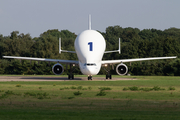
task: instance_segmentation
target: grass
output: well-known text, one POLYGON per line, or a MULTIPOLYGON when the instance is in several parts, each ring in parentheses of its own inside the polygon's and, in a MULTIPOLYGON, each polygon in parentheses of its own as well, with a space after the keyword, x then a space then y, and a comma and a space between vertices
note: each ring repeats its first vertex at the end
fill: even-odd
POLYGON ((16 87, 20 87, 22 86, 18 84, 17 86, 16 84, 16 87))
MULTIPOLYGON (((15 119, 32 119, 36 120, 41 119, 74 119, 72 120, 80 119, 91 120, 89 119, 108 120, 151 120, 151 119, 156 120, 162 119, 164 120, 175 119, 180 119, 180 77, 156 76, 131 76, 127 78, 138 79, 136 80, 106 81, 49 81, 33 82, 35 81, 27 82, 20 82, 16 81, 4 82, 0 82, 0 119, 6 120, 15 119), (15 86, 17 85, 22 85, 19 87, 15 86)), ((123 76, 126 78, 128 76, 123 76)))
POLYGON ((79 92, 74 92, 74 95, 77 96, 82 94, 82 93, 78 91, 79 92))
MULTIPOLYGON (((123 88, 123 91, 131 90, 132 91, 146 91, 147 92, 152 91, 155 90, 153 91, 165 90, 165 88, 162 88, 158 86, 154 86, 153 88, 144 87, 146 88, 140 88, 136 86, 131 86, 133 87, 127 87, 123 88)), ((173 87, 169 87, 169 90, 175 90, 175 88, 173 87)))
POLYGON ((106 94, 104 90, 102 88, 99 93, 96 94, 96 96, 105 96, 106 94))
POLYGON ((175 90, 175 87, 170 86, 169 89, 170 90, 175 90))

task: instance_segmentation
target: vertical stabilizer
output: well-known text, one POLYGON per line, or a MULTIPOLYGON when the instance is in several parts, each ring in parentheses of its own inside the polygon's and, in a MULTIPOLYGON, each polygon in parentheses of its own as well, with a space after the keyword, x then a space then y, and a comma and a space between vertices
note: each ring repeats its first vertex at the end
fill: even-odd
POLYGON ((89 15, 89 30, 91 30, 91 15, 89 15))

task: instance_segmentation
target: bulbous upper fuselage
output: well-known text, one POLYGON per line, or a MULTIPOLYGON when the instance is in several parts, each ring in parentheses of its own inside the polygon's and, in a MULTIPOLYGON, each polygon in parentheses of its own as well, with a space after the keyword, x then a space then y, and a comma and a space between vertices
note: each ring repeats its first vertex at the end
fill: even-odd
POLYGON ((86 30, 79 34, 76 39, 74 44, 75 48, 75 50, 77 54, 79 61, 79 66, 82 73, 86 75, 96 75, 100 71, 102 58, 104 53, 106 44, 105 41, 104 37, 98 32, 94 30, 86 30))

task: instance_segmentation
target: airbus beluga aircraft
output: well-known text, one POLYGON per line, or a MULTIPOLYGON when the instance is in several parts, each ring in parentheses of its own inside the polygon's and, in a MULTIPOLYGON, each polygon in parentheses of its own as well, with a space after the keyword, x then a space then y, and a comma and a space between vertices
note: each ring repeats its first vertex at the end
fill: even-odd
MULTIPOLYGON (((102 60, 104 53, 119 52, 120 54, 120 38, 119 41, 119 48, 118 50, 110 51, 105 51, 106 47, 106 43, 104 37, 98 32, 94 30, 91 30, 91 16, 89 16, 89 29, 82 32, 76 38, 74 43, 75 51, 73 51, 61 50, 61 38, 59 41, 59 53, 64 52, 76 53, 78 58, 78 60, 65 60, 55 59, 39 58, 27 57, 7 56, 3 56, 3 58, 10 58, 28 60, 44 61, 53 62, 57 62, 52 68, 53 73, 57 75, 59 75, 63 73, 64 69, 62 65, 60 63, 70 64, 70 69, 75 63, 77 66, 78 64, 81 71, 84 75, 88 75, 88 80, 92 80, 92 75, 96 75, 98 74, 100 70, 102 65, 105 66, 106 66, 119 63, 119 65, 117 65, 116 70, 117 74, 122 75, 123 75, 127 74, 128 70, 128 67, 124 64, 122 63, 129 62, 141 61, 150 60, 169 59, 176 58, 176 56, 168 57, 163 57, 143 58, 130 59, 112 60, 102 60)), ((72 69, 71 69, 71 73, 68 75, 68 79, 74 79, 74 75, 72 73, 72 69)), ((106 79, 110 78, 111 79, 112 78, 108 70, 107 72, 106 79)))

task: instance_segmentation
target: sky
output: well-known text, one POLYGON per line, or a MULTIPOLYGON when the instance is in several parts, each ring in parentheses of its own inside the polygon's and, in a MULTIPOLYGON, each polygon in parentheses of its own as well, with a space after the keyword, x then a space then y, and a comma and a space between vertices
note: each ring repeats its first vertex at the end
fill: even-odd
POLYGON ((73 33, 78 34, 84 30, 88 29, 88 17, 91 13, 92 23, 92 29, 101 31, 105 33, 106 27, 118 25, 124 28, 128 27, 137 28, 141 30, 146 29, 155 29, 164 30, 173 27, 180 28, 180 0, 0 0, 0 33, 4 36, 9 36, 12 31, 19 31, 20 33, 29 34, 33 37, 38 37, 44 32, 51 29, 58 29, 59 31, 64 30, 68 30, 73 33))

